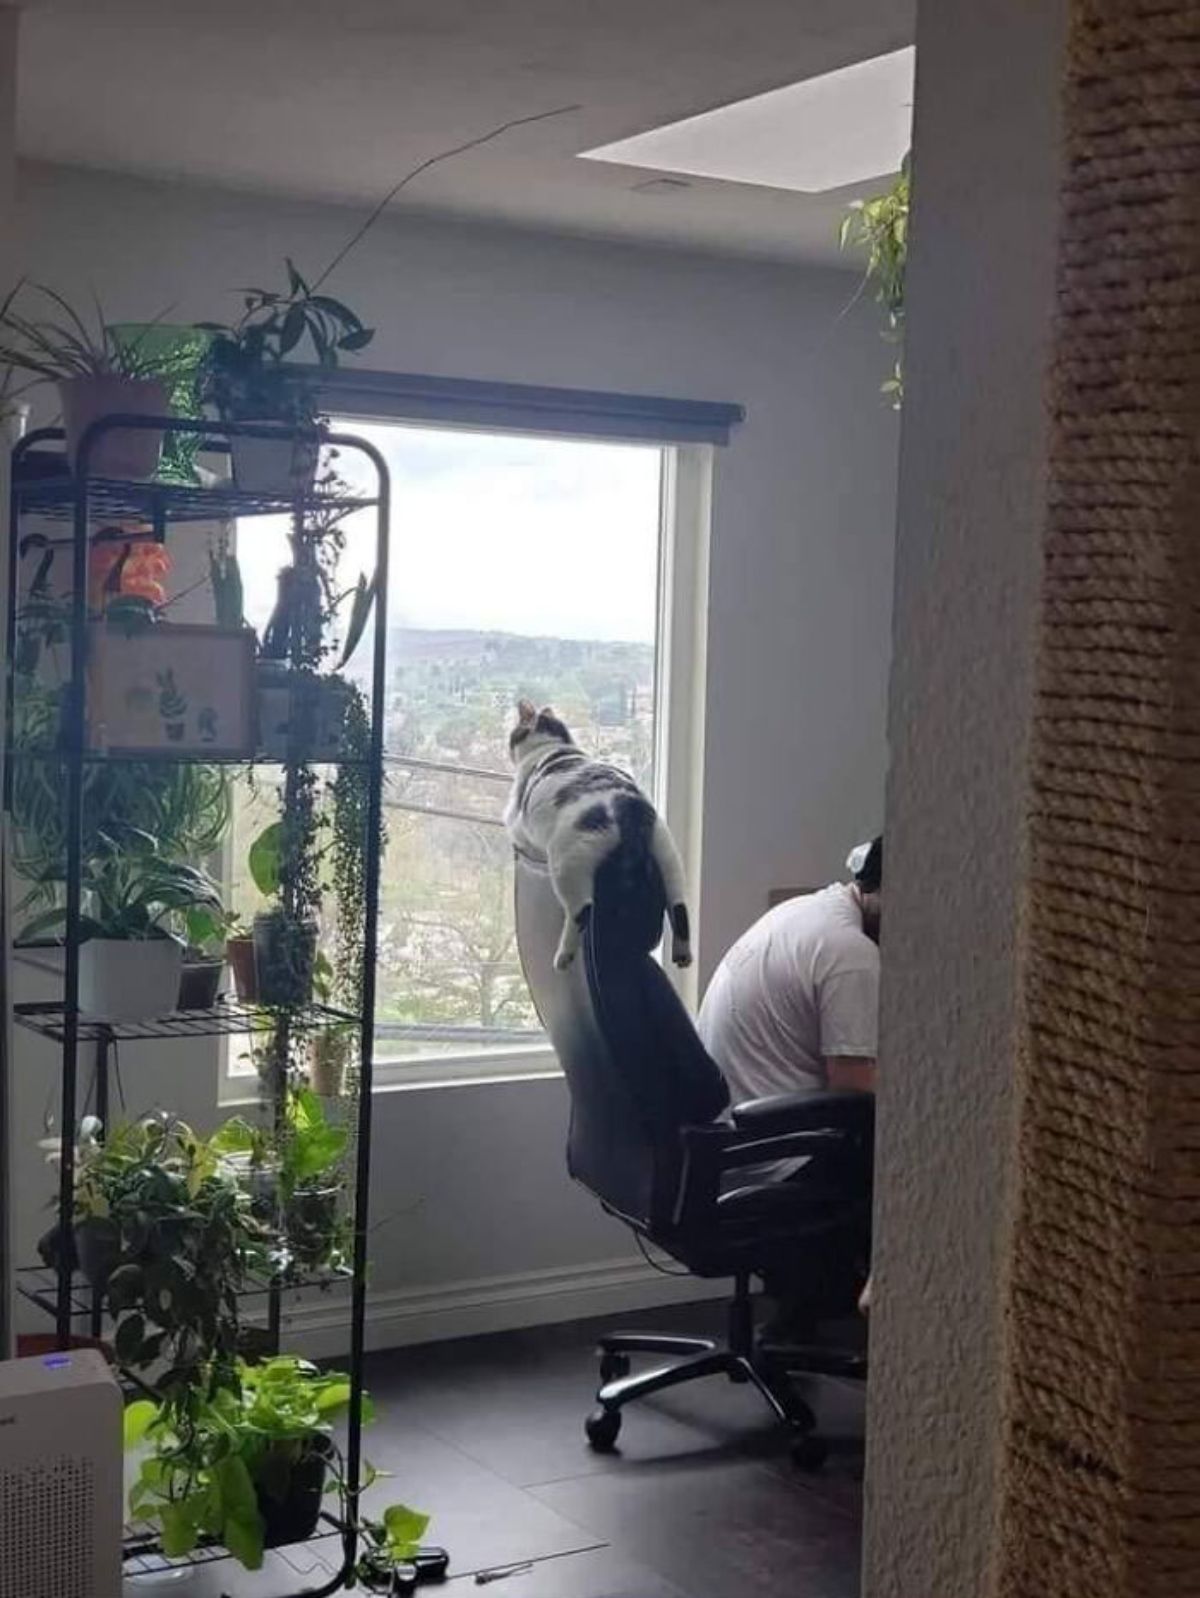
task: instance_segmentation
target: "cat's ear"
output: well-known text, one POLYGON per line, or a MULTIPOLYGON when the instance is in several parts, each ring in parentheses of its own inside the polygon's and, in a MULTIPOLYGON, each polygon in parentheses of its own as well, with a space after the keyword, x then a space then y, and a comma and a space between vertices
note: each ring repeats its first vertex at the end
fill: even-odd
POLYGON ((531 701, 522 697, 517 704, 518 717, 521 724, 531 723, 537 720, 537 710, 531 701))

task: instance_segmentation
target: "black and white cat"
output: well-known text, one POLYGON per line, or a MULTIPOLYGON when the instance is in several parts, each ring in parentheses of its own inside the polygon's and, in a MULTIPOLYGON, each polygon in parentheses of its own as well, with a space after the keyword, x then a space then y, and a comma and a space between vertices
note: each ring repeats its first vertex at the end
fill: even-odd
POLYGON ((518 704, 518 721, 509 738, 510 752, 517 769, 504 820, 516 848, 547 860, 552 887, 566 915, 554 965, 564 971, 573 961, 592 908, 595 876, 600 864, 618 847, 651 857, 661 876, 672 934, 671 958, 678 967, 691 964, 690 931, 682 863, 665 823, 631 777, 616 767, 592 759, 579 749, 565 725, 548 707, 540 710, 525 699, 518 704))

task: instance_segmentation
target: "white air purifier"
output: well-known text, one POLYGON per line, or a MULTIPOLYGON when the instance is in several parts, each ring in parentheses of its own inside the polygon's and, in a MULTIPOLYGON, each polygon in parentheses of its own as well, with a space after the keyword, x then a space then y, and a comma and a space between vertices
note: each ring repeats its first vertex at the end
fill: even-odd
POLYGON ((123 1405, 119 1387, 102 1354, 89 1348, 0 1363, 0 1598, 120 1598, 122 1565, 123 1405))

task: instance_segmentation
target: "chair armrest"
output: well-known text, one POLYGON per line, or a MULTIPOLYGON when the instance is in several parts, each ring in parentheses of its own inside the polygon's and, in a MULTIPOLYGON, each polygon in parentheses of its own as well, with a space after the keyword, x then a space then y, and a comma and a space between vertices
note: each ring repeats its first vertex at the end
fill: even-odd
POLYGON ((816 1154, 822 1149, 844 1144, 845 1132, 824 1126, 811 1129, 765 1131, 719 1126, 685 1127, 682 1132, 684 1160, 673 1218, 676 1226, 685 1228, 713 1215, 725 1176, 745 1167, 816 1154))
POLYGON ((770 1096, 744 1102, 734 1107, 732 1114, 737 1130, 770 1137, 791 1132, 818 1131, 833 1131, 869 1134, 874 1125, 875 1095, 866 1092, 848 1091, 806 1091, 770 1096))

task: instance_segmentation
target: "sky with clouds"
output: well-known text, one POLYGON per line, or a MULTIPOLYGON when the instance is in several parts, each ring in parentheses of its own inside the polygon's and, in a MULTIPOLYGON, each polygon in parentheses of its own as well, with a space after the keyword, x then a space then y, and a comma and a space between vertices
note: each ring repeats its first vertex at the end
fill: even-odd
MULTIPOLYGON (((389 615, 390 625, 502 631, 537 636, 652 642, 655 634, 661 452, 653 447, 356 423, 339 424, 375 442, 389 462, 393 494, 389 615)), ((249 621, 261 631, 274 601, 276 572, 287 558, 285 519, 243 521, 237 539, 249 621)), ((373 517, 365 515, 347 524, 346 585, 372 564, 373 517)), ((352 481, 366 464, 345 454, 338 467, 352 481)))

